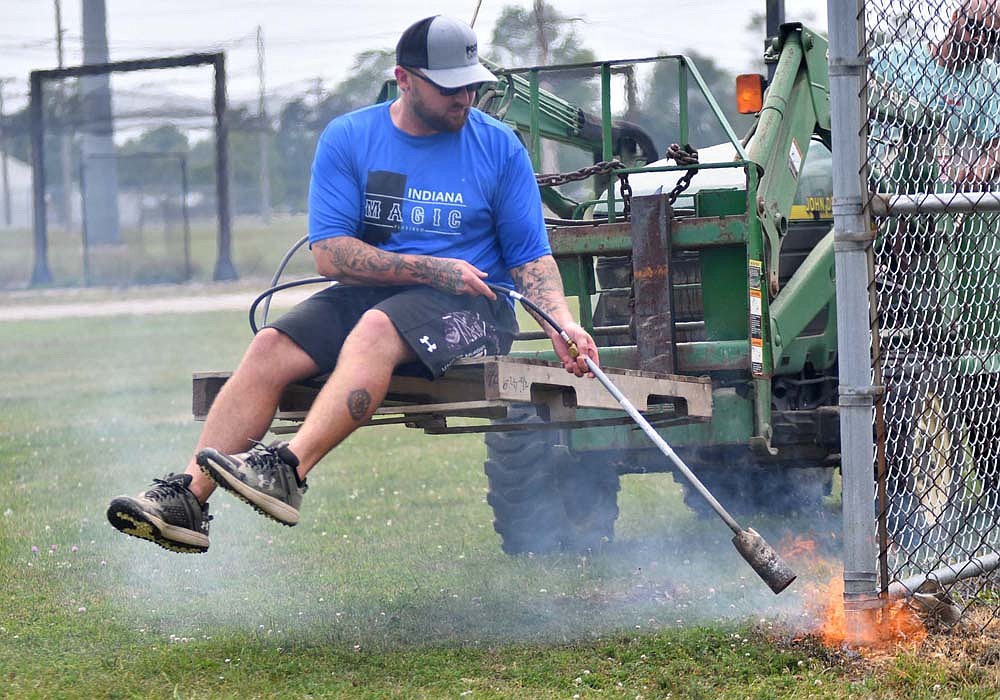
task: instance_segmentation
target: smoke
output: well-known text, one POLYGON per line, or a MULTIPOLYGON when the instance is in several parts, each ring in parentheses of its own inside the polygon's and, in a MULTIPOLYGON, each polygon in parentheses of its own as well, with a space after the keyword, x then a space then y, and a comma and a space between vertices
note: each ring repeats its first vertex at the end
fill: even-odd
MULTIPOLYGON (((668 474, 622 475, 613 540, 589 550, 505 554, 493 525, 482 435, 429 436, 398 426, 366 427, 328 457, 311 475, 300 525, 289 529, 270 522, 224 493, 212 497, 211 549, 205 555, 179 555, 116 532, 103 517, 112 496, 144 490, 154 477, 183 470, 200 428, 190 417, 190 372, 234 367, 246 341, 245 319, 235 314, 199 314, 183 317, 117 317, 58 326, 38 335, 34 354, 49 353, 44 360, 20 355, 10 366, 46 365, 35 373, 50 391, 10 394, 21 413, 9 429, 25 433, 31 421, 47 429, 31 432, 19 470, 35 509, 27 527, 53 529, 32 534, 32 543, 80 546, 73 574, 93 584, 92 595, 108 603, 114 622, 150 636, 151 643, 230 637, 290 648, 303 643, 376 649, 418 644, 488 644, 505 641, 570 641, 626 632, 644 632, 728 621, 802 619, 803 578, 776 597, 733 549, 728 528, 716 518, 700 519, 684 504, 682 490, 668 474)), ((837 541, 833 514, 823 523, 815 512, 808 518, 741 517, 781 552, 783 540, 805 533, 834 552, 837 541)), ((21 515, 13 502, 11 523, 21 515)))
MULTIPOLYGON (((664 507, 679 502, 679 487, 666 475, 642 475, 625 479, 620 501, 622 512, 616 539, 596 552, 504 555, 490 530, 487 509, 477 509, 483 521, 449 520, 443 484, 420 489, 426 497, 404 505, 387 491, 352 489, 308 512, 298 528, 289 529, 267 522, 241 504, 222 495, 214 499, 218 523, 207 555, 178 555, 152 549, 140 541, 115 541, 106 584, 120 598, 121 616, 141 628, 175 640, 248 633, 277 647, 321 642, 375 650, 418 644, 488 645, 500 642, 568 642, 619 633, 637 633, 747 621, 811 630, 816 623, 803 601, 813 590, 804 575, 779 597, 774 595, 732 547, 729 531, 721 521, 700 520, 688 511, 664 507), (437 502, 436 512, 425 507, 437 502)), ((780 549, 793 536, 802 536, 805 523, 756 521, 752 524, 780 549)), ((316 479, 309 492, 344 488, 340 477, 316 479)), ((831 534, 810 530, 808 536, 835 541, 831 534)))
POLYGON ((604 624, 606 629, 648 625, 656 627, 768 618, 808 631, 816 625, 816 609, 808 609, 802 603, 829 580, 838 564, 839 520, 830 499, 833 469, 761 465, 741 452, 717 455, 716 465, 697 464, 696 473, 723 504, 744 526, 758 530, 778 551, 795 557, 800 580, 776 597, 733 547, 731 531, 687 482, 662 473, 616 475, 621 471, 662 470, 667 459, 656 450, 615 454, 592 452, 576 457, 552 448, 545 453, 540 447, 551 435, 521 433, 487 437, 491 460, 487 463, 493 511, 505 548, 523 552, 575 552, 592 590, 561 593, 561 609, 544 607, 537 611, 540 618, 557 619, 570 637, 584 636, 604 624), (619 512, 614 542, 606 542, 611 522, 619 512), (526 471, 521 482, 510 479, 519 466, 526 471), (576 602, 578 625, 568 622, 576 602), (535 514, 540 527, 526 517, 535 514))

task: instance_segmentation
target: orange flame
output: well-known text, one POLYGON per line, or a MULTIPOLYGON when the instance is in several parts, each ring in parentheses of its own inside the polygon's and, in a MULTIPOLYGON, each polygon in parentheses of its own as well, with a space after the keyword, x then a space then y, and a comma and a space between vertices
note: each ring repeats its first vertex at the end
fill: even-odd
POLYGON ((796 537, 792 539, 785 539, 779 544, 783 557, 790 560, 803 559, 815 555, 817 547, 817 543, 813 540, 802 537, 796 537))
POLYGON ((875 650, 903 644, 917 644, 927 637, 926 628, 913 609, 904 601, 893 601, 868 613, 861 613, 851 618, 852 626, 850 630, 844 604, 844 588, 842 564, 820 557, 816 552, 817 547, 814 541, 802 538, 780 543, 781 555, 796 562, 796 566, 807 576, 813 574, 814 582, 804 584, 807 612, 818 621, 817 634, 825 645, 833 647, 846 644, 863 649, 875 650), (826 575, 827 583, 820 583, 826 575))
POLYGON ((870 649, 881 649, 902 644, 917 644, 927 637, 927 632, 923 622, 905 601, 892 601, 868 614, 858 614, 857 627, 849 630, 844 605, 844 584, 842 576, 833 576, 826 585, 818 585, 818 604, 822 607, 818 634, 826 646, 840 646, 846 643, 870 649))

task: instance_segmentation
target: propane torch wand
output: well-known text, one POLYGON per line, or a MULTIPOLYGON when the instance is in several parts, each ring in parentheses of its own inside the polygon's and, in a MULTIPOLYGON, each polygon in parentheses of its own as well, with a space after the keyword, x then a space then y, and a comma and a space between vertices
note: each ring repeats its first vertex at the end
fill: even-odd
MULTIPOLYGON (((590 372, 594 375, 663 454, 673 463, 688 482, 708 503, 717 514, 735 534, 732 541, 738 552, 775 594, 782 592, 796 579, 796 575, 775 550, 753 528, 743 529, 660 435, 613 383, 592 359, 584 355, 584 360, 590 372)), ((567 345, 569 354, 576 360, 581 354, 574 340, 546 313, 533 302, 518 292, 499 285, 486 282, 487 286, 496 293, 502 294, 521 303, 536 314, 553 328, 567 345)))

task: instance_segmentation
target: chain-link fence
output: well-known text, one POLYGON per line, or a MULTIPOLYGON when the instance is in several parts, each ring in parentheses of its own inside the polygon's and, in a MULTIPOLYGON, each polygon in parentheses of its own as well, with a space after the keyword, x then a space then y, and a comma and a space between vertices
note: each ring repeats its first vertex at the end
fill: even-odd
POLYGON ((883 588, 909 589, 930 585, 954 613, 949 617, 988 625, 1000 615, 995 568, 1000 547, 1000 266, 1000 215, 997 207, 1000 176, 1000 69, 995 59, 1000 40, 1000 11, 995 0, 864 0, 864 53, 867 60, 868 147, 866 168, 876 237, 872 255, 872 300, 874 316, 874 383, 885 387, 876 407, 877 512, 883 588))
POLYGON ((240 116, 227 109, 224 54, 218 53, 147 59, 34 71, 29 75, 29 104, 4 124, 5 181, 13 195, 30 189, 31 210, 7 224, 5 249, 0 255, 0 289, 30 285, 124 284, 185 281, 195 278, 232 279, 235 275, 231 260, 231 213, 228 124, 240 116), (190 76, 199 89, 188 96, 173 89, 188 91, 183 76, 190 76))
POLYGON ((189 186, 187 155, 180 153, 133 152, 125 154, 94 154, 80 158, 79 183, 81 194, 82 258, 85 284, 176 282, 189 280, 192 276, 191 241, 191 192, 189 186), (94 220, 86 209, 88 200, 87 189, 93 178, 92 171, 107 170, 106 160, 114 160, 119 183, 116 198, 120 245, 91 245, 91 227, 94 220))

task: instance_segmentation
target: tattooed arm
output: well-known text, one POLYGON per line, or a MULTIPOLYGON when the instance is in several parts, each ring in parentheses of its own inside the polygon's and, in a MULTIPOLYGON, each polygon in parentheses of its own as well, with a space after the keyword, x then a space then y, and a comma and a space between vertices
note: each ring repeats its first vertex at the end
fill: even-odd
POLYGON ((495 295, 484 282, 487 274, 464 260, 387 252, 354 238, 345 236, 320 240, 311 246, 318 273, 323 276, 347 284, 374 286, 385 286, 423 284, 454 294, 482 295, 495 300, 495 295))
POLYGON ((560 325, 575 342, 581 355, 575 360, 570 356, 566 343, 542 318, 536 318, 551 340, 555 351, 567 371, 581 376, 589 372, 583 357, 589 356, 595 363, 599 362, 597 347, 590 335, 573 318, 565 298, 560 274, 554 258, 549 254, 511 270, 511 274, 520 293, 534 303, 560 325))

